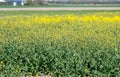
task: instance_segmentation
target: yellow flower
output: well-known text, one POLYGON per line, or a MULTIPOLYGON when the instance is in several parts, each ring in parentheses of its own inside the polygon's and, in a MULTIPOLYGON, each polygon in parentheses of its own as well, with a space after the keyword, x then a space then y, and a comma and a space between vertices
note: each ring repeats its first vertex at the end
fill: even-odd
POLYGON ((35 76, 35 77, 39 77, 39 76, 38 72, 35 76))
POLYGON ((111 47, 115 47, 115 43, 113 43, 112 42, 111 47))
POLYGON ((1 66, 3 63, 4 65, 3 61, 0 61, 1 66))
POLYGON ((20 70, 15 70, 16 73, 20 72, 18 71, 20 70))

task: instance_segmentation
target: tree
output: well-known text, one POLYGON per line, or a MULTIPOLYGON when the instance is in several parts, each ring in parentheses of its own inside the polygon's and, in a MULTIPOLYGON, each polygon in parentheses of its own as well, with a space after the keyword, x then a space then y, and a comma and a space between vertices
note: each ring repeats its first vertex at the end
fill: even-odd
POLYGON ((44 4, 45 0, 27 0, 27 4, 31 5, 32 4, 42 4, 40 5, 44 4))
POLYGON ((34 0, 33 3, 34 4, 42 4, 40 5, 44 4, 45 0, 34 0))

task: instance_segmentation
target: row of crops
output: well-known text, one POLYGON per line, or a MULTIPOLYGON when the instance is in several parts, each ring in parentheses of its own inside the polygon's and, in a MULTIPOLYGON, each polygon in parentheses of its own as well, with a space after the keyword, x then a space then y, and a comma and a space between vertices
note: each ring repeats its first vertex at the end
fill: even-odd
POLYGON ((0 20, 0 77, 20 77, 25 75, 30 76, 28 75, 38 76, 43 74, 45 75, 49 75, 55 77, 119 77, 120 75, 120 16, 118 15, 107 16, 99 13, 99 15, 96 14, 92 15, 77 15, 71 14, 66 15, 40 16, 35 15, 29 16, 19 15, 21 16, 13 16, 1 17, 0 20))

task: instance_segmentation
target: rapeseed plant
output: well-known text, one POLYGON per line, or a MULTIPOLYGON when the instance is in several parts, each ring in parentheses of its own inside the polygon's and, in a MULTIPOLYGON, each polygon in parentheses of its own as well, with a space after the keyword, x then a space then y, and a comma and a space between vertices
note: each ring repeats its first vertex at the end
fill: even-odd
POLYGON ((119 52, 120 54, 120 16, 105 16, 94 14, 96 15, 87 15, 83 16, 71 14, 72 15, 66 15, 44 16, 35 16, 37 15, 29 16, 22 16, 24 15, 16 16, 4 17, 0 18, 0 50, 0 66, 4 61, 4 65, 8 68, 2 68, 2 72, 4 70, 10 70, 15 69, 16 73, 20 73, 21 70, 26 72, 30 72, 35 75, 38 76, 38 72, 41 72, 46 74, 51 73, 49 74, 54 74, 55 77, 66 77, 73 76, 71 77, 86 76, 91 76, 101 75, 101 77, 110 75, 111 76, 120 76, 119 67, 120 67, 119 63, 120 57, 119 52), (23 68, 15 68, 16 65, 23 68))

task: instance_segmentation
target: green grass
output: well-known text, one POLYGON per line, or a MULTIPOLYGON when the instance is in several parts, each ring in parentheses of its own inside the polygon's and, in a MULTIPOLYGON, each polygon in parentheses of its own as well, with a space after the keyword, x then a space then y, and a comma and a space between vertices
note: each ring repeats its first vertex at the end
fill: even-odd
MULTIPOLYGON (((120 15, 120 10, 117 11, 0 11, 0 15, 1 17, 5 16, 9 16, 22 15, 30 16, 31 15, 59 15, 72 14, 83 15, 87 14, 85 15, 92 15, 94 13, 104 12, 102 13, 107 12, 112 12, 110 13, 114 12, 114 14, 119 15, 120 15)), ((112 14, 108 13, 110 14, 105 14, 109 16, 110 15, 114 15, 112 14)))

